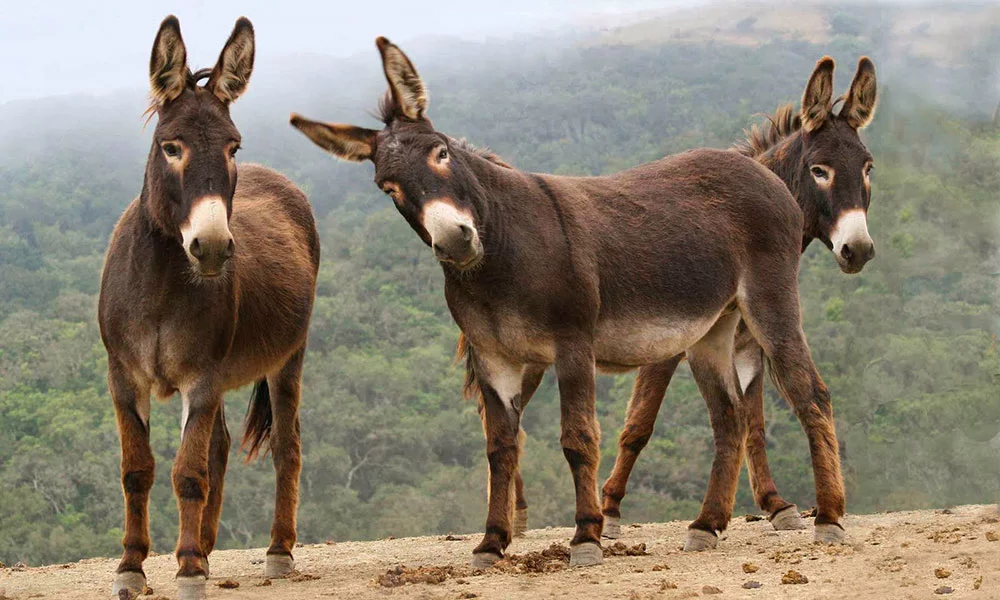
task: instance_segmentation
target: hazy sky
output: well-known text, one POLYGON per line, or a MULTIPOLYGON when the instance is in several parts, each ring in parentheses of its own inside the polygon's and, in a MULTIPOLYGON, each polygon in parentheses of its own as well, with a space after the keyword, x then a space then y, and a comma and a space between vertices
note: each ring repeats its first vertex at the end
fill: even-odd
POLYGON ((595 24, 620 14, 697 4, 706 0, 506 0, 486 2, 459 0, 407 1, 402 0, 304 1, 272 0, 216 1, 174 0, 153 3, 142 0, 118 0, 91 2, 72 0, 0 0, 0 101, 84 92, 97 93, 144 86, 151 45, 160 21, 170 12, 179 16, 191 66, 212 66, 237 17, 244 14, 253 21, 257 36, 258 60, 307 52, 343 56, 371 50, 375 36, 384 35, 400 42, 433 35, 459 36, 475 40, 491 36, 542 31, 570 23, 595 24))

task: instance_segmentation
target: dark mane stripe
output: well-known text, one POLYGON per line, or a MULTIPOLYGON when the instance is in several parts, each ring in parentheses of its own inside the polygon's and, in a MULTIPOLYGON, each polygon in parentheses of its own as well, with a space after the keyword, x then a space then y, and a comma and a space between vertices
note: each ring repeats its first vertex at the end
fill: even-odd
POLYGON ((734 144, 733 148, 738 152, 751 158, 758 158, 787 137, 801 130, 802 125, 799 111, 794 108, 792 104, 785 104, 777 108, 773 116, 763 115, 767 120, 766 124, 755 124, 745 131, 745 139, 734 144))

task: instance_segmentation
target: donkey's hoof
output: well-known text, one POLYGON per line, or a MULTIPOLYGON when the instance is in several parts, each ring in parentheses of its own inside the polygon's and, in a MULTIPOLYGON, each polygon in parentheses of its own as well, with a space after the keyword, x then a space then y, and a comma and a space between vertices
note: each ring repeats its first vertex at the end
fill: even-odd
POLYGON ((471 562, 472 569, 485 570, 490 568, 497 562, 502 559, 501 555, 490 552, 480 552, 478 553, 474 553, 471 562))
POLYGON ((797 530, 803 530, 807 528, 807 525, 802 518, 796 505, 795 504, 779 510, 769 517, 770 522, 776 531, 797 530))
POLYGON ((294 559, 291 555, 277 554, 267 554, 265 561, 265 578, 272 579, 282 578, 292 573, 295 567, 294 559))
POLYGON ((603 538, 612 539, 619 539, 622 535, 622 531, 619 517, 604 516, 604 521, 602 535, 603 538))
POLYGON ((591 542, 587 542, 571 546, 570 559, 570 567, 578 567, 600 565, 603 561, 603 550, 599 544, 591 542))
POLYGON ((688 552, 697 552, 716 548, 718 540, 718 536, 714 533, 694 528, 687 529, 686 539, 683 547, 683 551, 688 552))
POLYGON ((846 533, 844 529, 838 524, 828 524, 824 523, 814 525, 814 542, 826 545, 837 544, 841 544, 845 543, 846 533))
POLYGON ((122 597, 121 591, 125 591, 124 595, 126 599, 142 594, 146 586, 146 578, 143 573, 130 571, 117 573, 111 590, 113 600, 120 600, 122 597))
POLYGON ((177 576, 176 581, 178 592, 178 600, 206 600, 207 577, 200 576, 177 576))
POLYGON ((527 508, 523 508, 521 509, 516 509, 515 512, 512 527, 514 537, 523 537, 528 528, 528 515, 527 508))

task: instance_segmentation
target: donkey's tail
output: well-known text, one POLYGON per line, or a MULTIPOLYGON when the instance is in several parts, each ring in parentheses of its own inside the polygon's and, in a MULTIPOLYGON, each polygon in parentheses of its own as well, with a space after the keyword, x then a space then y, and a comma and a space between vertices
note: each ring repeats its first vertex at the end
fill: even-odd
POLYGON ((481 389, 479 385, 475 369, 474 349, 469 343, 464 333, 460 333, 457 345, 455 363, 465 361, 465 375, 463 385, 463 395, 465 399, 478 398, 481 393, 481 389))
POLYGON ((271 407, 269 388, 266 378, 255 382, 252 390, 244 423, 244 432, 240 450, 246 450, 248 455, 244 461, 248 463, 267 451, 273 418, 271 407))

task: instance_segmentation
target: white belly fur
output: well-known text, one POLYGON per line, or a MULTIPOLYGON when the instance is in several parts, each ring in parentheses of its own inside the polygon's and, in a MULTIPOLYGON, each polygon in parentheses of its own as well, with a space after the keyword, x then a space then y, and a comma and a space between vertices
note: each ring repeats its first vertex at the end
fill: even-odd
POLYGON ((642 365, 656 363, 673 357, 687 350, 705 335, 717 321, 718 314, 710 317, 697 319, 680 319, 662 318, 646 320, 622 321, 603 321, 598 324, 595 345, 596 358, 600 362, 622 365, 642 365))

